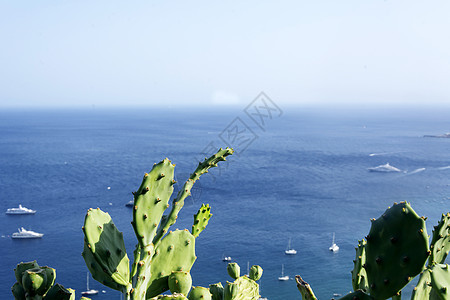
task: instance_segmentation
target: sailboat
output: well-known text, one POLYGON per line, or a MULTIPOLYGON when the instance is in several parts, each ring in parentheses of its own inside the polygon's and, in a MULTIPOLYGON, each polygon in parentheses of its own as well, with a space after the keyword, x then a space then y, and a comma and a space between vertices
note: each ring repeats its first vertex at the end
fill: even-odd
POLYGON ((339 250, 339 246, 335 243, 335 234, 333 231, 333 235, 332 244, 329 248, 329 250, 333 252, 337 252, 339 250))
POLYGON ((81 294, 84 295, 93 295, 98 294, 98 290, 90 289, 89 288, 89 272, 87 272, 87 290, 82 292, 81 294))
POLYGON ((284 266, 282 263, 282 267, 281 276, 279 277, 278 278, 279 281, 285 281, 289 280, 289 276, 287 274, 285 277, 284 272, 284 266))
POLYGON ((291 248, 291 239, 289 239, 288 244, 288 246, 286 250, 285 249, 285 254, 288 255, 293 255, 297 254, 297 251, 296 250, 291 248))

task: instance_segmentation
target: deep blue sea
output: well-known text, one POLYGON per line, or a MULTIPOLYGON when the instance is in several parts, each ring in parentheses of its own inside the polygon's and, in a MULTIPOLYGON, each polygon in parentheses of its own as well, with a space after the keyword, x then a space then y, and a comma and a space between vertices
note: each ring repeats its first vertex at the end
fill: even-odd
MULTIPOLYGON (((131 226, 132 212, 125 204, 133 198, 131 192, 139 187, 143 174, 151 169, 153 164, 167 157, 176 163, 176 178, 181 184, 195 168, 199 160, 216 148, 233 145, 236 152, 227 162, 202 177, 187 200, 174 228, 191 228, 194 214, 203 203, 210 203, 213 215, 205 231, 196 239, 197 258, 191 272, 194 285, 206 286, 211 283, 230 281, 222 255, 230 256, 241 265, 242 274, 246 272, 247 264, 260 264, 265 271, 260 282, 262 296, 272 300, 301 299, 294 280, 278 281, 283 264, 285 275, 293 277, 298 273, 311 284, 319 299, 330 299, 334 293, 344 294, 350 290, 355 246, 369 231, 371 218, 378 218, 392 202, 409 201, 418 214, 428 216, 427 225, 429 234, 442 213, 450 211, 450 139, 422 137, 427 134, 442 134, 450 131, 450 110, 442 108, 362 108, 358 109, 292 108, 280 107, 284 111, 268 113, 263 116, 247 115, 242 108, 228 109, 218 107, 210 110, 185 109, 173 110, 154 109, 18 110, 2 110, 0 114, 0 299, 13 299, 10 289, 15 280, 13 270, 17 263, 36 259, 40 265, 47 265, 57 269, 57 282, 76 290, 78 300, 85 289, 87 268, 81 255, 83 244, 82 226, 87 209, 99 207, 110 214, 118 229, 124 232, 125 242, 131 261, 136 239, 131 226), (21 226, 45 234, 41 240, 14 240, 9 236, 21 226), (36 215, 10 216, 3 213, 19 204, 37 210, 36 215), (403 171, 399 173, 374 173, 367 169, 389 163, 403 171), (298 254, 290 257, 284 254, 289 238, 298 254), (329 252, 333 231, 340 249, 337 253, 329 252)), ((91 288, 107 291, 91 299, 121 299, 120 294, 91 279, 91 288)))

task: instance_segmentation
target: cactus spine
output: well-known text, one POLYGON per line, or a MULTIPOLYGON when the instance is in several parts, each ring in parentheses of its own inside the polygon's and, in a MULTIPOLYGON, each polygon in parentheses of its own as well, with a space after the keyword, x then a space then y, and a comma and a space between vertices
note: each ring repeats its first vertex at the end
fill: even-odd
MULTIPOLYGON (((174 272, 189 272, 196 258, 195 253, 195 239, 206 226, 211 215, 209 205, 203 205, 194 218, 192 233, 186 230, 176 230, 169 233, 169 228, 175 223, 179 213, 194 184, 203 174, 233 153, 233 149, 227 148, 219 151, 199 164, 173 200, 170 211, 166 216, 162 216, 169 206, 169 201, 173 191, 175 165, 167 158, 154 166, 150 172, 145 174, 142 183, 139 188, 134 194, 133 218, 132 225, 138 241, 134 254, 134 259, 130 273, 129 266, 129 261, 124 244, 122 233, 117 230, 110 216, 99 209, 90 209, 86 216, 83 230, 85 237, 83 256, 93 278, 107 286, 122 292, 126 299, 143 299, 155 297, 169 289, 169 276, 174 272)), ((180 291, 184 293, 190 289, 190 284, 186 283, 180 291)), ((171 299, 184 299, 185 295, 176 293, 171 299)))

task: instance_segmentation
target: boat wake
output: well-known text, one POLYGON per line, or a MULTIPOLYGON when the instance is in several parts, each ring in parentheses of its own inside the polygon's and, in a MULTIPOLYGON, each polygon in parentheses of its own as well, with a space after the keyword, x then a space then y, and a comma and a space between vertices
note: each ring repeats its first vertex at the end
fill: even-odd
POLYGON ((409 175, 410 175, 418 173, 423 171, 427 169, 425 168, 420 168, 416 169, 410 172, 405 173, 409 175))
POLYGON ((450 166, 444 166, 446 167, 442 167, 436 168, 439 170, 443 170, 450 169, 450 166))

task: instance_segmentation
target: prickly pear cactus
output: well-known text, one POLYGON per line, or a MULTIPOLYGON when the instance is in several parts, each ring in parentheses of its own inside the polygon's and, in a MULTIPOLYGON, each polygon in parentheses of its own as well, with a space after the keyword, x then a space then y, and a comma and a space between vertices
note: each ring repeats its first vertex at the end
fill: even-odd
POLYGON ((198 286, 196 287, 192 287, 192 289, 188 297, 189 300, 211 300, 212 298, 212 296, 208 288, 198 286))
POLYGON ((168 282, 169 288, 172 293, 173 294, 178 293, 182 294, 186 296, 188 295, 192 285, 192 278, 189 272, 177 271, 172 271, 168 278, 168 282))
MULTIPOLYGON (((417 215, 408 203, 404 202, 399 204, 395 203, 392 208, 388 208, 380 218, 372 221, 372 226, 367 237, 367 244, 364 240, 359 241, 354 262, 354 268, 352 272, 352 283, 355 291, 339 299, 363 299, 383 300, 391 297, 395 300, 401 299, 401 289, 415 276, 421 272, 417 285, 413 291, 411 300, 436 300, 441 299, 450 300, 448 292, 450 281, 450 275, 447 265, 436 263, 444 261, 448 253, 450 213, 444 214, 438 224, 434 229, 430 247, 428 247, 428 239, 425 226, 425 218, 417 215), (427 268, 423 268, 428 258, 427 268)), ((298 276, 296 276, 297 284, 304 300, 311 299, 316 299, 309 285, 298 276)))
POLYGON ((434 227, 433 232, 431 243, 431 254, 428 265, 430 265, 433 263, 441 264, 444 263, 447 256, 450 250, 450 213, 442 214, 441 219, 438 224, 438 225, 434 227))
POLYGON ((358 242, 358 246, 354 249, 356 249, 356 256, 354 261, 354 268, 351 272, 352 276, 352 283, 354 291, 361 290, 367 293, 368 289, 367 276, 364 266, 366 262, 366 257, 365 248, 366 242, 364 239, 358 242))
POLYGON ((420 217, 416 213, 407 202, 402 202, 387 209, 381 217, 372 221, 372 225, 368 236, 366 237, 367 243, 365 247, 366 251, 366 262, 364 266, 367 274, 369 287, 371 296, 377 299, 386 299, 395 295, 415 276, 421 272, 430 253, 428 243, 428 236, 426 232, 425 221, 420 217))
POLYGON ((215 300, 223 300, 224 294, 224 289, 221 283, 220 282, 216 284, 210 284, 209 287, 210 292, 212 295, 212 299, 215 300))
POLYGON ((192 234, 196 237, 205 229, 208 223, 208 222, 212 215, 210 212, 210 208, 209 204, 202 204, 201 208, 200 209, 197 214, 194 215, 194 223, 192 226, 192 234))
MULTIPOLYGON (((142 182, 138 190, 134 194, 133 218, 132 225, 138 241, 134 254, 134 259, 129 272, 129 261, 124 244, 122 233, 118 231, 108 214, 103 212, 99 209, 88 211, 83 229, 85 240, 83 255, 89 270, 95 279, 105 285, 122 292, 126 300, 153 298, 169 289, 169 276, 174 272, 189 272, 196 258, 195 251, 195 239, 206 226, 211 216, 209 205, 203 205, 194 218, 194 225, 191 233, 187 230, 178 230, 169 233, 169 228, 175 223, 179 213, 194 184, 202 174, 207 173, 210 168, 216 167, 218 162, 226 160, 227 156, 233 153, 232 148, 220 149, 217 153, 201 162, 180 190, 170 205, 169 201, 173 192, 174 178, 174 166, 168 158, 153 166, 150 172, 145 174, 142 182), (164 213, 170 206, 170 210, 165 216, 164 213)), ((178 294, 171 298, 182 297, 178 294)), ((185 289, 179 291, 187 293, 185 289)))
POLYGON ((297 286, 302 296, 302 299, 305 300, 317 300, 317 299, 310 285, 305 281, 304 281, 300 275, 296 275, 295 278, 297 286))
POLYGON ((431 282, 433 289, 436 293, 442 300, 446 300, 450 299, 450 269, 448 264, 437 264, 432 267, 431 272, 431 282))
POLYGON ((34 262, 19 263, 14 270, 17 281, 11 288, 13 295, 16 300, 66 300, 64 299, 71 300, 75 298, 75 291, 70 289, 66 289, 59 284, 55 284, 56 273, 55 269, 46 266, 40 267, 35 260, 34 262))

